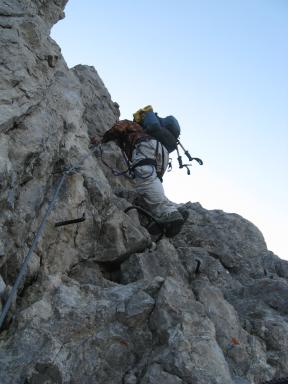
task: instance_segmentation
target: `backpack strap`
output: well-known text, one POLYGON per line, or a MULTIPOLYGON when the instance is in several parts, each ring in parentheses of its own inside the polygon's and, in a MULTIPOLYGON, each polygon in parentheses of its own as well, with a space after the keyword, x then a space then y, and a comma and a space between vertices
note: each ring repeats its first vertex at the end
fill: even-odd
MULTIPOLYGON (((162 157, 161 172, 161 176, 162 174, 163 175, 165 171, 164 168, 164 156, 165 156, 164 152, 164 148, 162 144, 161 145, 162 153, 162 157)), ((161 182, 163 181, 162 178, 162 176, 160 178, 161 182)))
MULTIPOLYGON (((159 145, 161 145, 161 152, 162 150, 161 159, 161 170, 157 172, 157 175, 161 182, 163 182, 162 175, 163 177, 164 171, 164 148, 162 143, 158 140, 157 141, 155 153, 155 159, 157 159, 159 150, 159 145)), ((156 163, 157 165, 157 162, 156 163)), ((156 169, 157 171, 157 168, 156 169)))

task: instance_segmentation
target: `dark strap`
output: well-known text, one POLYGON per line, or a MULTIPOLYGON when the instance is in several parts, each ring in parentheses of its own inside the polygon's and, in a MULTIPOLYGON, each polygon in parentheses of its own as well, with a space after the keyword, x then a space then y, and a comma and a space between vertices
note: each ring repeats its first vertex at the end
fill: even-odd
MULTIPOLYGON (((150 158, 146 158, 141 160, 131 167, 132 172, 135 168, 136 168, 140 166, 149 165, 154 166, 157 171, 157 163, 155 159, 150 158)), ((162 184, 163 181, 162 176, 161 174, 157 172, 157 176, 160 180, 162 184)))
POLYGON ((162 144, 162 157, 161 172, 161 177, 160 179, 162 183, 162 176, 164 173, 164 148, 162 144))
MULTIPOLYGON (((162 154, 161 161, 161 170, 157 172, 157 176, 160 180, 162 184, 163 180, 164 170, 164 147, 162 143, 161 144, 159 140, 157 140, 157 143, 155 153, 155 159, 159 158, 158 157, 159 145, 161 145, 162 154)), ((157 169, 157 165, 158 165, 156 160, 156 171, 157 169)))
POLYGON ((155 159, 150 158, 146 158, 144 159, 143 159, 139 161, 134 165, 130 168, 133 170, 137 167, 147 165, 151 165, 156 167, 157 164, 155 159))

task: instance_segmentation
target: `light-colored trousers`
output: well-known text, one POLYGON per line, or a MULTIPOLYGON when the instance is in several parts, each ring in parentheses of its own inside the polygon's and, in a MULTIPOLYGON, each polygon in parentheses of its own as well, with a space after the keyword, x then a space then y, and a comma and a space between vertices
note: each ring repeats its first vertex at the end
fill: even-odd
MULTIPOLYGON (((178 210, 175 203, 171 202, 165 195, 163 186, 158 176, 154 165, 144 165, 135 168, 135 177, 134 181, 137 194, 143 199, 143 205, 155 218, 159 218, 164 215, 178 210)), ((165 172, 169 162, 169 154, 166 148, 159 142, 157 154, 156 152, 157 146, 157 141, 153 139, 148 141, 142 141, 137 144, 132 154, 132 166, 141 160, 146 158, 155 159, 157 162, 157 170, 165 172)))

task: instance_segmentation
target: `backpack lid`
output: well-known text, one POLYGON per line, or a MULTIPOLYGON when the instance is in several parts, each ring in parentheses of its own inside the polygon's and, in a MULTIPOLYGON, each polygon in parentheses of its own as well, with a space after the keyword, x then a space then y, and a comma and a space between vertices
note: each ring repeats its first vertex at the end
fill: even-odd
POLYGON ((134 120, 135 122, 140 123, 141 123, 141 122, 143 118, 143 114, 147 112, 153 112, 153 107, 150 105, 148 105, 146 106, 141 109, 140 109, 133 114, 134 120))

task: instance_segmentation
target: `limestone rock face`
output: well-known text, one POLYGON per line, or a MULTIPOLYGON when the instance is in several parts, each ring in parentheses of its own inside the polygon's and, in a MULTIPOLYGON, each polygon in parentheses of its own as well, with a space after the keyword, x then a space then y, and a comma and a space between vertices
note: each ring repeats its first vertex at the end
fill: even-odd
MULTIPOLYGON (((125 208, 130 207, 134 197, 131 181, 124 177, 114 177, 101 160, 99 149, 89 155, 90 137, 102 135, 119 118, 119 106, 113 101, 94 68, 80 65, 69 70, 57 45, 49 36, 52 25, 62 18, 66 0, 0 0, 0 213, 0 312, 4 305, 65 168, 76 166, 75 172, 67 176, 41 237, 31 256, 26 274, 0 334, 0 384, 42 384, 46 383, 77 384, 109 383, 114 384, 239 384, 258 383, 288 376, 288 263, 268 251, 262 235, 254 225, 238 215, 206 210, 198 203, 186 203, 189 217, 180 234, 172 239, 164 238, 154 245, 134 210, 124 214, 125 208), (56 222, 85 217, 81 223, 55 227, 56 222)), ((104 159, 112 168, 123 168, 121 153, 114 144, 105 145, 104 159)))

